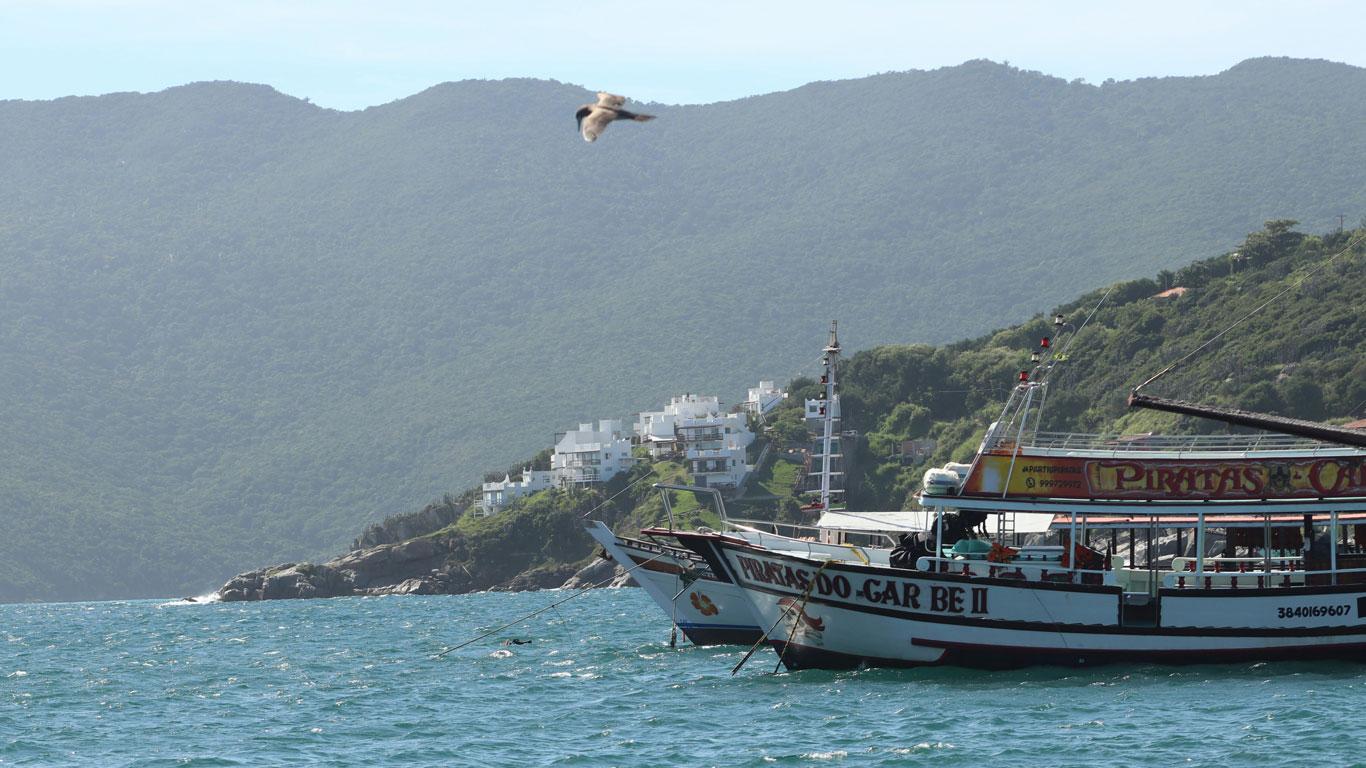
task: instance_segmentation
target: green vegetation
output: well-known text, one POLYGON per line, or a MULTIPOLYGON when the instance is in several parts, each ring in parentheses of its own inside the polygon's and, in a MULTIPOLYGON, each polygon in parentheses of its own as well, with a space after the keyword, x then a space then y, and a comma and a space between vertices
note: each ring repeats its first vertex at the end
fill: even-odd
MULTIPOLYGON (((570 119, 587 92, 561 83, 523 80, 450 83, 362 113, 331 112, 260 86, 206 82, 155 93, 0 104, 0 473, 2 600, 176 595, 209 589, 248 564, 315 558, 341 550, 364 525, 419 506, 547 446, 555 429, 653 406, 679 391, 739 392, 756 381, 810 369, 812 343, 837 314, 849 345, 952 341, 1007 324, 1103 283, 1165 269, 1170 280, 1193 255, 1221 251, 1269 216, 1293 216, 1315 226, 1366 210, 1359 170, 1366 155, 1366 71, 1323 61, 1249 60, 1217 76, 1084 85, 979 60, 943 70, 880 75, 714 105, 650 108, 660 119, 585 146, 570 119)), ((864 391, 870 415, 909 401, 929 408, 940 443, 971 444, 977 411, 999 392, 967 400, 948 391, 922 402, 917 384, 882 393, 870 382, 864 391)), ((1006 386, 1023 337, 963 351, 955 389, 1006 386)), ((925 427, 911 412, 866 425, 871 452, 925 427)), ((908 487, 902 468, 868 474, 870 499, 892 502, 908 487)), ((886 365, 934 381, 919 365, 944 351, 883 348, 886 365)), ((1257 402, 1302 398, 1288 383, 1268 380, 1257 402)), ((1325 412, 1339 397, 1322 379, 1304 378, 1323 389, 1325 412)), ((1092 403, 1057 404, 1083 417, 1092 403)))
MULTIPOLYGON (((1152 386, 1153 393, 1314 420, 1342 420, 1366 416, 1366 285, 1361 245, 1306 279, 1307 275, 1366 229, 1310 237, 1290 230, 1295 222, 1275 219, 1235 250, 1156 277, 1117 284, 1088 324, 1078 332, 1052 382, 1041 429, 1136 433, 1153 431, 1174 433, 1227 431, 1222 423, 1149 411, 1128 411, 1124 400, 1130 390, 1283 291, 1291 290, 1152 386), (1154 298, 1165 286, 1186 288, 1180 297, 1154 298)), ((866 508, 895 508, 906 502, 926 467, 971 457, 987 424, 997 418, 1005 395, 1041 337, 1054 335, 1050 313, 979 338, 943 347, 890 346, 859 353, 850 360, 843 377, 846 425, 863 433, 850 502, 866 508), (938 447, 927 460, 910 464, 889 456, 889 448, 902 439, 934 438, 938 447)), ((1079 326, 1108 290, 1094 291, 1056 310, 1079 326)))
MULTIPOLYGON (((1249 236, 1237 251, 1186 266, 1170 276, 1186 292, 1178 298, 1156 298, 1164 278, 1120 283, 1057 308, 1076 327, 1099 305, 1086 327, 1056 337, 1062 345, 1075 333, 1050 388, 1044 430, 1202 432, 1225 431, 1224 424, 1147 411, 1127 411, 1123 400, 1130 389, 1282 291, 1290 291, 1154 386, 1183 398, 1255 408, 1303 418, 1343 420, 1366 415, 1366 289, 1366 246, 1359 245, 1330 264, 1326 260, 1366 230, 1307 237, 1291 230, 1293 223, 1277 220, 1249 236)), ((979 338, 939 348, 922 345, 885 346, 855 354, 842 367, 844 428, 861 432, 851 476, 851 509, 897 509, 907 504, 925 469, 950 460, 968 461, 1041 336, 1054 336, 1050 313, 979 338), (911 463, 891 454, 902 440, 934 439, 938 446, 929 457, 911 463)), ((513 541, 539 548, 547 525, 538 517, 578 516, 642 476, 645 480, 594 514, 624 532, 665 521, 662 506, 649 481, 686 482, 678 463, 642 464, 601 493, 546 492, 514 506, 515 514, 479 521, 479 526, 503 532, 496 545, 471 550, 470 569, 483 560, 497 560, 513 541)), ((727 506, 735 517, 812 522, 815 513, 802 512, 793 487, 801 469, 786 450, 806 442, 800 416, 804 397, 816 393, 813 381, 800 378, 789 385, 793 395, 769 417, 769 435, 794 435, 751 480, 747 494, 727 506)), ((587 538, 566 522, 555 534, 563 538, 554 565, 580 564, 592 549, 587 538)), ((678 524, 716 526, 714 515, 702 513, 691 494, 672 495, 678 524)), ((440 535, 463 535, 470 523, 463 520, 440 535)), ((545 566, 531 558, 518 560, 526 569, 545 566)))

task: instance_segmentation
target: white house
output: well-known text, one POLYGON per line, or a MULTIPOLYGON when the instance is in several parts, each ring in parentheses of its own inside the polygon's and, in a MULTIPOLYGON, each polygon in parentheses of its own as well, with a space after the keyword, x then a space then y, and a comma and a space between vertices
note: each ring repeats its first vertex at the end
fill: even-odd
POLYGON ((643 412, 639 414, 633 431, 640 443, 648 447, 652 458, 682 451, 683 447, 679 439, 677 429, 681 420, 705 418, 719 413, 721 409, 718 397, 687 394, 671 398, 670 402, 660 411, 643 412))
POLYGON ((762 416, 771 410, 787 397, 787 393, 776 387, 773 381, 761 381, 757 388, 749 388, 745 405, 746 409, 757 416, 762 416))
POLYGON ((605 482, 634 463, 631 451, 631 440, 624 432, 622 420, 601 420, 595 430, 592 423, 582 423, 577 430, 568 431, 557 441, 552 458, 552 471, 560 484, 579 484, 605 482))
POLYGON ((649 446, 652 456, 657 457, 671 453, 681 453, 695 484, 703 486, 738 486, 750 470, 746 462, 746 449, 754 440, 745 412, 723 413, 717 397, 686 394, 672 398, 662 411, 640 413, 635 428, 635 433, 641 443, 649 446))
POLYGON ((688 471, 697 486, 738 486, 751 469, 746 462, 747 447, 754 441, 754 434, 749 430, 745 413, 715 414, 697 419, 684 419, 677 426, 688 471))
POLYGON ((523 471, 521 479, 514 481, 507 474, 502 481, 484 483, 482 487, 482 497, 478 512, 479 516, 492 515, 510 503, 513 499, 529 495, 538 491, 550 488, 555 485, 555 476, 553 470, 532 470, 528 468, 523 471))

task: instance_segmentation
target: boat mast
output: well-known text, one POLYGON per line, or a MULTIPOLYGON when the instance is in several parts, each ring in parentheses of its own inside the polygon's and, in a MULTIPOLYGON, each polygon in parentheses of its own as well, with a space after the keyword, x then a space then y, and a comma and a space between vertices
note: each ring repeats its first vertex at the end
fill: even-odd
POLYGON ((837 364, 841 349, 837 337, 837 320, 832 320, 829 339, 822 356, 823 372, 821 379, 824 388, 821 394, 822 433, 819 496, 820 509, 829 511, 834 491, 831 487, 832 473, 832 464, 836 456, 834 449, 834 442, 837 437, 835 428, 836 412, 839 408, 836 390, 836 374, 837 364))

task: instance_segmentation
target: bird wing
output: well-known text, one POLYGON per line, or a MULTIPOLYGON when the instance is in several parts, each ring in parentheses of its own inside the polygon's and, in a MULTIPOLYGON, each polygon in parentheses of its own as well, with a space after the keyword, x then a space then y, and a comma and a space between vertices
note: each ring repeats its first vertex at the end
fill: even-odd
POLYGON ((588 110, 588 114, 580 119, 580 132, 585 140, 592 142, 603 132, 609 123, 616 119, 617 114, 615 110, 594 107, 588 110))
POLYGON ((598 98, 597 105, 609 107, 618 108, 624 105, 626 98, 622 96, 604 92, 598 92, 597 95, 598 98))
POLYGON ((594 105, 584 105, 579 108, 575 114, 576 120, 577 130, 582 133, 584 119, 592 112, 594 105))

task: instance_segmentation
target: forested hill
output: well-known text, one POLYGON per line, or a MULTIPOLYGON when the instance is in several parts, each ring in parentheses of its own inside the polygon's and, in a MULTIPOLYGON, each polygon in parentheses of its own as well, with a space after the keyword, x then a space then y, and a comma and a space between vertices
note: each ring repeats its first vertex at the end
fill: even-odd
POLYGON ((8 525, 0 543, 0 599, 104 597, 178 593, 215 585, 242 563, 288 560, 338 550, 364 522, 412 508, 548 444, 553 430, 588 418, 625 415, 680 391, 738 392, 758 378, 784 378, 804 367, 828 317, 839 315, 850 344, 955 340, 1000 326, 1101 283, 1174 266, 1226 247, 1265 219, 1287 215, 1315 225, 1365 211, 1366 71, 1329 62, 1267 59, 1245 62, 1217 76, 1085 85, 981 61, 936 71, 890 74, 699 107, 646 106, 659 120, 612 127, 596 145, 581 142, 570 118, 588 91, 549 81, 456 82, 358 113, 328 111, 261 86, 208 82, 157 92, 0 105, 0 508, 8 525))
POLYGON ((1030 367, 1029 356, 1043 336, 1053 336, 1066 347, 1066 357, 1052 376, 1041 426, 1044 430, 1121 433, 1206 433, 1230 431, 1225 423, 1125 407, 1127 394, 1136 386, 1220 334, 1227 332, 1143 391, 1148 393, 1312 420, 1339 422, 1366 417, 1366 228, 1310 237, 1290 229, 1295 222, 1271 221, 1231 251, 1170 271, 1091 292, 1057 309, 1071 323, 1059 336, 1048 314, 969 341, 944 346, 892 345, 857 353, 846 365, 843 376, 845 425, 863 434, 852 500, 864 508, 899 508, 919 483, 926 467, 972 456, 987 425, 997 417, 1018 372, 1030 367), (929 438, 938 446, 928 459, 911 464, 894 455, 902 441, 929 438))
MULTIPOLYGON (((1196 349, 1200 351, 1152 387, 1168 394, 1315 420, 1339 421, 1366 415, 1366 284, 1366 229, 1306 237, 1281 219, 1248 236, 1236 251, 1090 293, 1057 309, 1066 320, 1061 332, 1052 324, 1053 312, 981 337, 945 346, 887 345, 854 354, 841 368, 843 424, 860 436, 847 440, 853 509, 895 509, 910 505, 926 469, 950 460, 969 461, 1043 335, 1058 343, 1044 414, 1045 429, 1127 434, 1227 431, 1227 424, 1148 411, 1125 411, 1125 397, 1133 386, 1196 349), (926 456, 905 456, 900 449, 907 441, 934 446, 926 456)), ((267 575, 285 573, 264 595, 347 594, 355 587, 387 589, 401 582, 421 593, 558 586, 592 558, 593 543, 581 529, 581 516, 591 513, 626 533, 667 519, 653 482, 688 482, 677 461, 642 461, 601 488, 543 491, 485 519, 463 514, 464 503, 450 498, 367 531, 361 542, 373 545, 415 539, 407 545, 351 553, 322 568, 304 568, 309 586, 300 592, 287 569, 269 568, 228 585, 230 597, 252 599, 267 575)), ((756 471, 742 496, 726 503, 741 518, 815 522, 795 486, 801 459, 789 449, 811 445, 802 403, 819 392, 816 381, 801 377, 787 385, 792 395, 767 416, 768 461, 756 471)), ((672 491, 675 518, 682 526, 719 525, 708 500, 672 491)))

